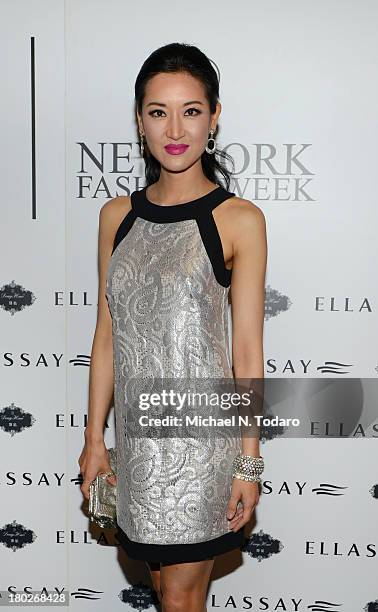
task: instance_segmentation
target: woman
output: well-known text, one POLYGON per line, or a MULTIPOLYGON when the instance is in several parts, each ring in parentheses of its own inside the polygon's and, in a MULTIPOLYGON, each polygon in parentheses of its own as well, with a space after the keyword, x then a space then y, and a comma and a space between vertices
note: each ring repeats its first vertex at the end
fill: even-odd
POLYGON ((90 482, 100 473, 110 470, 103 434, 104 424, 114 390, 117 456, 117 476, 107 477, 117 488, 117 537, 130 557, 146 561, 164 612, 182 610, 194 612, 206 610, 206 594, 215 556, 243 545, 243 526, 248 522, 259 498, 256 464, 262 469, 257 436, 225 436, 203 442, 184 437, 145 438, 131 435, 132 402, 137 392, 147 391, 146 377, 256 379, 263 379, 263 351, 264 291, 267 252, 265 218, 259 207, 229 191, 230 176, 221 159, 230 157, 216 150, 216 134, 220 111, 218 78, 209 59, 195 46, 175 43, 157 49, 143 64, 135 84, 136 114, 145 166, 146 186, 128 196, 118 196, 101 207, 99 225, 99 282, 98 315, 91 357, 88 423, 85 432, 85 443, 79 462, 84 481, 81 490, 88 499, 90 482), (232 297, 232 367, 229 353, 227 307, 229 289, 232 297), (241 454, 244 464, 235 463, 241 454), (219 174, 226 185, 219 184, 219 174))

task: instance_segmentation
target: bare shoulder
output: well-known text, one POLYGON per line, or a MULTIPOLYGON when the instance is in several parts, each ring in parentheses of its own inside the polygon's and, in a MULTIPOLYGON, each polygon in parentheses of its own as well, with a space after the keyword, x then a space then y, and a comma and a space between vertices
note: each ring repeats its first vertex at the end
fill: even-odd
POLYGON ((265 229, 266 223, 264 214, 261 208, 251 201, 237 196, 233 196, 226 201, 228 221, 233 230, 239 234, 250 234, 252 232, 258 232, 265 229))
POLYGON ((116 220, 120 217, 124 217, 131 208, 131 200, 130 196, 116 196, 103 204, 100 210, 100 216, 101 220, 108 221, 116 220))
POLYGON ((117 196, 104 203, 100 209, 99 220, 100 230, 110 238, 114 237, 117 230, 122 220, 131 209, 131 200, 130 196, 117 196))

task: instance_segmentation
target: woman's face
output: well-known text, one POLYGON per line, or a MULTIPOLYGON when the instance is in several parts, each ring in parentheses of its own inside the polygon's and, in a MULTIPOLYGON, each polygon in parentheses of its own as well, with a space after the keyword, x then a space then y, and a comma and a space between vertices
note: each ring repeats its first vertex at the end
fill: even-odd
POLYGON ((218 102, 215 114, 211 116, 208 102, 201 82, 186 72, 179 73, 158 73, 147 82, 141 117, 138 112, 139 131, 145 134, 145 138, 150 151, 163 167, 170 171, 183 171, 195 163, 201 156, 208 142, 209 130, 216 128, 217 120, 221 110, 221 106, 218 102), (179 145, 188 145, 181 149, 179 145))

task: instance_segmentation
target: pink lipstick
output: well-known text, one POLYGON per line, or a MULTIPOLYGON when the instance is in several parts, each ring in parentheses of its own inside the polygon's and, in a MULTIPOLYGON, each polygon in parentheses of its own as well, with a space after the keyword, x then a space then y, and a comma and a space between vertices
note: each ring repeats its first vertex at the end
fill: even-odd
POLYGON ((173 144, 169 144, 164 147, 168 154, 177 155, 181 154, 185 152, 189 146, 190 145, 182 144, 176 144, 178 145, 173 144))

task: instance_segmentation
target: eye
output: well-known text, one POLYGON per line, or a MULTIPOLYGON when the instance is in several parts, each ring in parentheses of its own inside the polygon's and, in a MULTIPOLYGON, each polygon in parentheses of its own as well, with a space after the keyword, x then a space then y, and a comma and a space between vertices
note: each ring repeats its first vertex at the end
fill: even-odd
POLYGON ((165 112, 161 109, 155 109, 151 111, 148 114, 152 116, 157 116, 155 115, 153 114, 155 113, 159 113, 159 112, 163 113, 165 112))
POLYGON ((190 114, 190 116, 195 116, 202 113, 201 112, 199 109, 192 107, 186 110, 188 111, 186 112, 190 111, 195 111, 195 114, 190 114))

